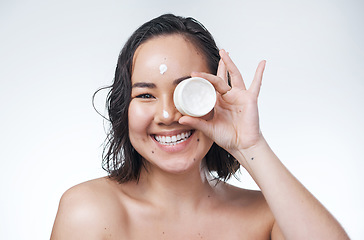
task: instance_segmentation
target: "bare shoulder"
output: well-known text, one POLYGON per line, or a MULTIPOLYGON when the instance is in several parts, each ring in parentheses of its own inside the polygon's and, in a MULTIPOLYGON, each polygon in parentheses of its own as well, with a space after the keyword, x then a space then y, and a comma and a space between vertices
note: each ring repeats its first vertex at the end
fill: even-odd
POLYGON ((240 188, 221 181, 216 187, 218 194, 222 200, 226 210, 234 220, 234 224, 236 224, 236 229, 240 229, 245 236, 251 236, 252 239, 270 239, 275 223, 274 217, 261 191, 240 188))
POLYGON ((119 224, 123 222, 124 210, 116 190, 118 184, 106 178, 100 178, 79 184, 67 190, 61 198, 55 222, 53 227, 51 239, 104 239, 110 229, 113 229, 113 224, 119 224), (117 209, 119 214, 115 214, 115 209, 117 209))
POLYGON ((243 209, 258 208, 262 210, 270 212, 269 208, 261 191, 248 189, 240 188, 224 182, 219 182, 216 186, 216 190, 223 200, 229 202, 230 205, 243 209))

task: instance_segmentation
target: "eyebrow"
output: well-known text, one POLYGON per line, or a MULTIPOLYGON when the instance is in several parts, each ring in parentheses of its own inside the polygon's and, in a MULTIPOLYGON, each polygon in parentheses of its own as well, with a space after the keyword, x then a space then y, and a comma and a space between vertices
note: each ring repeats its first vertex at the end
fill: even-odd
MULTIPOLYGON (((132 85, 132 88, 156 88, 156 85, 154 83, 144 82, 137 82, 132 85)), ((191 78, 191 76, 185 76, 178 78, 173 81, 173 85, 177 85, 184 80, 189 79, 187 78, 191 78)))
POLYGON ((176 85, 177 85, 184 80, 189 79, 187 78, 191 78, 191 76, 185 76, 180 78, 179 78, 173 81, 173 84, 176 85))
POLYGON ((138 87, 139 88, 156 88, 156 85, 154 83, 142 82, 136 82, 138 83, 134 83, 132 86, 132 88, 138 87))

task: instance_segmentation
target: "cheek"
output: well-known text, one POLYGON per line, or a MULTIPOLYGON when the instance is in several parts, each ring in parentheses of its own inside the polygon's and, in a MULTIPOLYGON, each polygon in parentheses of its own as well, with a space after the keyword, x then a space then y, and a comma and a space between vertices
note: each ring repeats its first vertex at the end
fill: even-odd
POLYGON ((213 143, 213 140, 212 140, 208 137, 202 133, 201 133, 198 139, 197 140, 200 145, 201 143, 201 145, 205 152, 205 154, 208 152, 211 147, 213 143))
POLYGON ((136 133, 137 133, 141 134, 146 132, 148 127, 151 123, 153 120, 154 116, 154 112, 153 107, 147 106, 146 105, 148 104, 141 104, 137 102, 132 101, 129 106, 128 114, 129 130, 129 135, 131 136, 136 133))

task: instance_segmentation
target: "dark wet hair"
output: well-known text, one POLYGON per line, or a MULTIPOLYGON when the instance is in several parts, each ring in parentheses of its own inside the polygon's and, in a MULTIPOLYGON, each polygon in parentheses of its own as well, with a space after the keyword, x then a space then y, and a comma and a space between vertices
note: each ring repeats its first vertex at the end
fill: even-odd
MULTIPOLYGON (((137 29, 126 42, 119 55, 113 83, 107 97, 107 107, 109 119, 111 124, 104 147, 103 156, 103 168, 108 172, 110 177, 121 183, 139 179, 141 168, 145 166, 141 156, 133 147, 129 139, 128 120, 128 110, 131 99, 131 80, 133 57, 137 48, 146 41, 158 36, 162 36, 174 34, 179 34, 192 43, 205 57, 209 69, 212 74, 216 74, 220 58, 219 51, 213 38, 206 28, 196 20, 190 17, 186 18, 169 14, 164 14, 144 24, 137 29)), ((205 157, 207 170, 214 172, 215 178, 226 180, 232 176, 239 168, 239 164, 228 152, 214 143, 205 157)))

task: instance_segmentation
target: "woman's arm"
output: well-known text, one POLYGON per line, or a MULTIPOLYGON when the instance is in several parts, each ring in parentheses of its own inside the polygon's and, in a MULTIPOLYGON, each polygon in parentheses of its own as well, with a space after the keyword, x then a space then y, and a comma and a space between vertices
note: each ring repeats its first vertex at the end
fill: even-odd
POLYGON ((292 175, 276 156, 270 148, 262 135, 257 144, 247 149, 238 150, 231 154, 240 162, 244 162, 245 167, 262 191, 279 227, 286 239, 349 239, 346 233, 337 221, 311 193, 292 175))
MULTIPOLYGON (((192 76, 202 77, 210 81, 214 86, 218 94, 214 115, 212 120, 183 116, 178 122, 199 129, 234 156, 249 173, 260 188, 285 238, 290 239, 349 239, 343 229, 330 213, 323 207, 285 167, 272 151, 260 131, 257 100, 260 90, 265 65, 265 61, 260 62, 251 85, 247 90, 239 71, 227 53, 221 49, 220 54, 222 59, 219 64, 217 76, 205 73, 192 73, 192 76), (228 84, 227 71, 231 78, 231 88, 228 84)), ((277 225, 272 228, 277 230, 277 225)))

